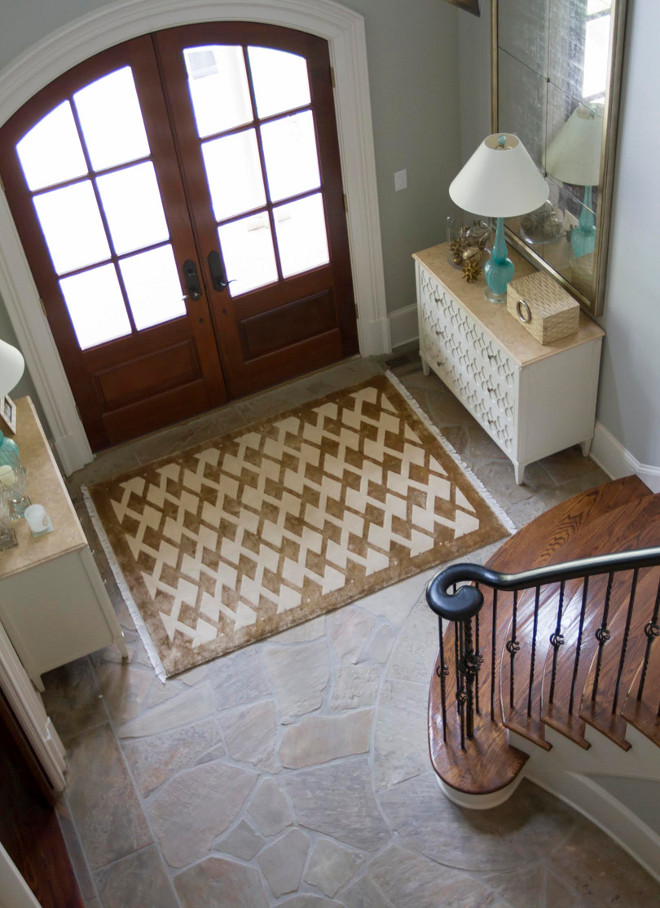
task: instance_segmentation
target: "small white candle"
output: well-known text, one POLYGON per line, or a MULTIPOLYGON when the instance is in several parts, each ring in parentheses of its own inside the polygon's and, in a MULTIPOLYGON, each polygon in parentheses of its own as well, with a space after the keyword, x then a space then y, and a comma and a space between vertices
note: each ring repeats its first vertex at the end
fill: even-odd
POLYGON ((13 470, 10 465, 5 464, 0 466, 0 485, 10 486, 14 484, 15 480, 15 475, 13 470))

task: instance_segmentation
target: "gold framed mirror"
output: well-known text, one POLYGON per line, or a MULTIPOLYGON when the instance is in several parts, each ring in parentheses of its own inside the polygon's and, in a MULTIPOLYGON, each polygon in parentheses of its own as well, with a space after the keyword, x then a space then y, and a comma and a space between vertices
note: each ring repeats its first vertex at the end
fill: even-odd
POLYGON ((588 312, 596 316, 602 313, 604 300, 627 0, 491 0, 492 28, 492 132, 507 131, 518 136, 547 180, 550 190, 548 203, 534 213, 506 221, 508 242, 565 286, 588 312))

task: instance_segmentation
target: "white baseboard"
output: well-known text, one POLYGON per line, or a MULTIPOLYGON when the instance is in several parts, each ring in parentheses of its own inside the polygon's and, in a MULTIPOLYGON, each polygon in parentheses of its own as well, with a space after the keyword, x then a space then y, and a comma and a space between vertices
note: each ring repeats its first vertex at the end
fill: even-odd
POLYGON ((601 423, 597 421, 595 427, 590 456, 611 478, 619 478, 633 473, 639 476, 653 492, 660 492, 660 467, 644 464, 637 460, 601 423))

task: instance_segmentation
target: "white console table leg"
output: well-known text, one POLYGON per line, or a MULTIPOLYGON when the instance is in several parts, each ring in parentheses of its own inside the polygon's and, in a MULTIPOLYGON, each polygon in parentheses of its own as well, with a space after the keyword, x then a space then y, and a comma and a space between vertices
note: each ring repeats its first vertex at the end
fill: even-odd
POLYGON ((581 450, 584 457, 589 457, 593 437, 581 442, 581 450))
POLYGON ((514 470, 515 481, 517 485, 522 485, 523 483, 525 468, 525 464, 521 464, 517 462, 513 462, 514 470))
POLYGON ((420 357, 422 365, 423 374, 427 377, 430 373, 430 369, 428 364, 424 358, 420 350, 420 357))

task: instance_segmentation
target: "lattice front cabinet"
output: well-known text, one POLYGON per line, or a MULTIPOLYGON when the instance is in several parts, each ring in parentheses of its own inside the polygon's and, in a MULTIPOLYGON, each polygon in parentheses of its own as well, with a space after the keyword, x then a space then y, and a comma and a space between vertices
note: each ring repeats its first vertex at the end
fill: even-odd
MULTIPOLYGON (((415 254, 420 351, 425 373, 432 369, 468 410, 513 463, 516 482, 522 484, 525 465, 577 443, 588 453, 593 434, 602 329, 582 315, 578 334, 549 345, 541 345, 513 319, 503 306, 488 302, 483 295, 483 281, 468 285, 450 264, 446 244, 415 254)), ((529 273, 532 267, 514 254, 517 275, 529 273)))

